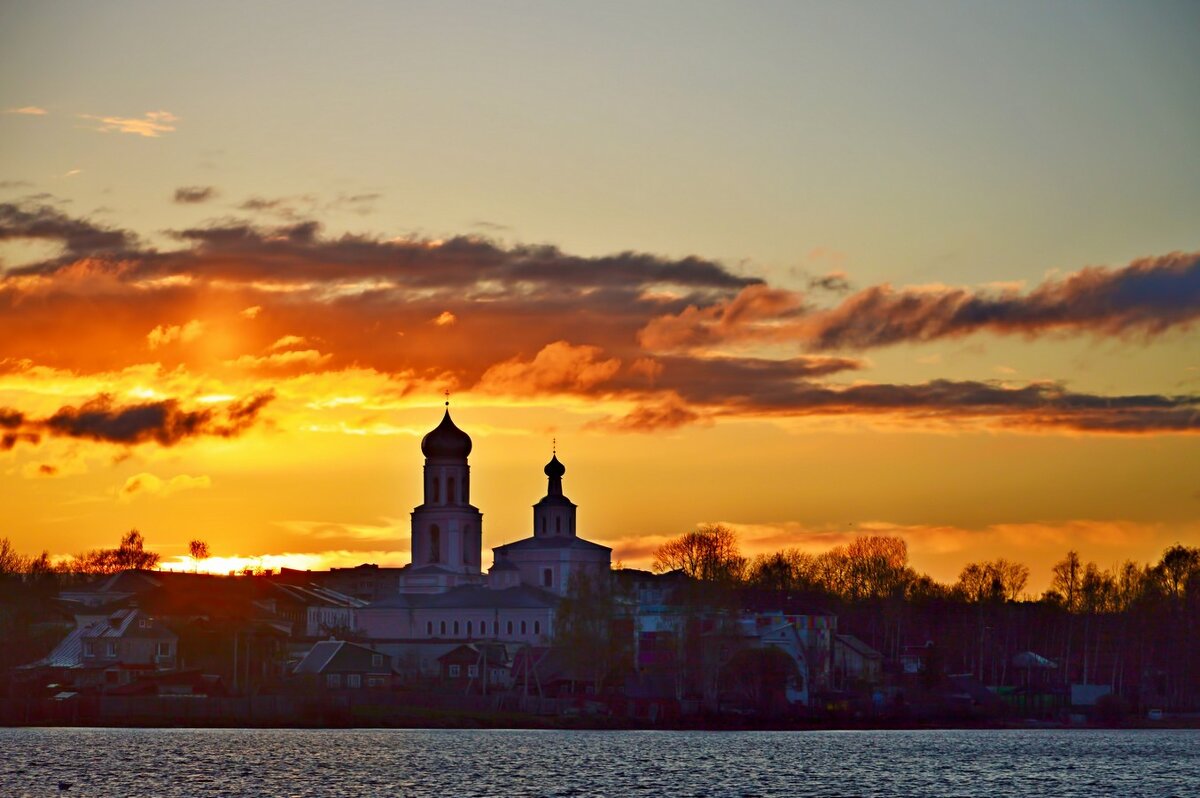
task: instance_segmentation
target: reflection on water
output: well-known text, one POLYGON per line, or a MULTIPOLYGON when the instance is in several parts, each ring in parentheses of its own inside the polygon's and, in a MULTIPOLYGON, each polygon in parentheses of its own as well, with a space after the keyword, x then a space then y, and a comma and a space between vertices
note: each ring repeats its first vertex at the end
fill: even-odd
POLYGON ((1097 731, 1085 730, 792 732, 611 732, 431 730, 248 730, 0 729, 0 797, 58 795, 58 781, 71 783, 71 796, 438 796, 728 796, 879 795, 1147 796, 1200 795, 1200 731, 1097 731))

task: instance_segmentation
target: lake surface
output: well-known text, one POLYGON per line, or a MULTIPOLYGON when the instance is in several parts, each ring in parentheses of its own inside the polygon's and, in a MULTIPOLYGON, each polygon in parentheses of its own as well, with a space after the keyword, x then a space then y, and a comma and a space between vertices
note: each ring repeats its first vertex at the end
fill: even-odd
POLYGON ((57 782, 69 782, 71 796, 438 796, 786 796, 827 795, 1200 796, 1200 731, 1014 730, 927 731, 699 732, 471 730, 257 730, 0 728, 0 797, 58 795, 57 782))

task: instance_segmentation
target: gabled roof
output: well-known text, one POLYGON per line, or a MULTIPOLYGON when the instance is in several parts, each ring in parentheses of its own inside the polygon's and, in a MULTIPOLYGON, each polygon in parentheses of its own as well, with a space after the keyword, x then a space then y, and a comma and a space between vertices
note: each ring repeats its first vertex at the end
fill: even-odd
POLYGON ((612 552, 611 548, 574 536, 546 536, 542 537, 529 537, 514 542, 493 547, 493 553, 502 554, 508 551, 525 551, 543 549, 557 549, 570 548, 586 550, 612 552))
POLYGON ((391 670, 391 657, 368 647, 345 641, 330 640, 316 643, 308 653, 294 669, 293 674, 319 674, 329 671, 378 671, 382 669, 391 670), (375 666, 371 664, 374 656, 383 656, 384 666, 375 666))
POLYGON ((883 655, 872 647, 853 635, 845 634, 836 634, 837 641, 854 651, 861 656, 870 659, 883 659, 883 655))

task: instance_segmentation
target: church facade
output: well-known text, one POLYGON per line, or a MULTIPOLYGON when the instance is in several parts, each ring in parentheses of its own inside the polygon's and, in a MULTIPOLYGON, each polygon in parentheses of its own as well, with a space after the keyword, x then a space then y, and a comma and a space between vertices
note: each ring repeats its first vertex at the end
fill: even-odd
POLYGON ((553 636, 555 608, 576 578, 606 579, 611 566, 611 549, 578 537, 576 530, 576 506, 564 495, 562 481, 566 470, 555 454, 543 470, 547 480, 547 493, 533 506, 533 527, 530 536, 493 548, 492 564, 485 575, 482 568, 482 512, 471 503, 470 455, 473 445, 471 438, 455 425, 447 409, 440 424, 423 438, 423 502, 412 511, 411 541, 412 563, 399 573, 399 594, 373 602, 358 612, 359 626, 372 640, 422 643, 488 641, 536 644, 549 642, 553 636))

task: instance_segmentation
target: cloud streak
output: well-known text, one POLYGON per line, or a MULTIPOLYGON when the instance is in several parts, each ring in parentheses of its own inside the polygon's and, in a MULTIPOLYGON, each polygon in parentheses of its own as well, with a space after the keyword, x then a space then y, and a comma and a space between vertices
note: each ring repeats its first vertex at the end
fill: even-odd
POLYGON ((130 446, 147 443, 170 447, 192 438, 207 437, 233 438, 241 434, 254 425, 264 407, 274 399, 274 393, 264 393, 231 403, 219 410, 212 407, 185 409, 177 398, 130 405, 118 405, 110 395, 102 394, 77 407, 65 406, 46 418, 32 419, 21 412, 0 407, 0 419, 5 430, 0 448, 9 449, 21 442, 38 443, 44 435, 130 446))
POLYGON ((1118 269, 1089 267, 1059 279, 1047 280, 1026 295, 1012 289, 998 291, 943 287, 896 289, 887 284, 864 288, 830 309, 806 308, 802 294, 751 285, 732 298, 707 306, 692 305, 680 312, 655 318, 640 332, 640 340, 648 349, 683 350, 749 341, 792 342, 812 351, 857 350, 959 337, 983 331, 1006 335, 1081 334, 1150 338, 1174 328, 1188 328, 1200 315, 1200 253, 1172 253, 1164 256, 1140 259, 1118 269))
MULTIPOLYGON (((982 424, 994 428, 1137 434, 1197 432, 1197 396, 1189 394, 1088 394, 1051 381, 1018 384, 962 379, 905 384, 864 379, 845 385, 833 381, 869 370, 868 360, 839 353, 990 331, 1036 336, 1081 333, 1148 339, 1168 330, 1186 328, 1200 312, 1200 255, 1175 254, 1143 259, 1118 269, 1090 268, 1044 282, 1032 290, 866 287, 823 309, 806 296, 730 270, 716 261, 626 252, 600 257, 577 257, 552 246, 506 245, 470 235, 438 240, 357 235, 327 236, 311 219, 276 227, 231 220, 172 231, 178 248, 162 251, 145 247, 133 233, 74 218, 48 205, 0 204, 0 238, 59 241, 64 255, 0 272, 0 362, 26 362, 83 374, 129 368, 131 353, 153 351, 160 373, 196 375, 196 394, 241 395, 303 376, 373 374, 399 396, 433 386, 530 400, 568 395, 609 404, 598 408, 592 427, 630 432, 672 429, 734 417, 856 416, 897 419, 913 425, 982 424), (203 346, 171 345, 196 340, 203 330, 203 346)), ((8 448, 57 428, 23 423, 1 430, 8 448)), ((830 273, 819 287, 823 295, 844 289, 844 276, 830 273)), ((185 430, 191 410, 163 411, 185 430)), ((171 433, 147 438, 169 446, 171 433)), ((94 418, 119 413, 97 406, 94 418)), ((57 429, 74 430, 66 416, 57 429)))
POLYGON ((120 132, 150 138, 157 138, 163 134, 176 131, 175 124, 180 118, 167 111, 160 110, 147 112, 141 117, 101 116, 80 113, 79 117, 95 124, 93 130, 100 132, 120 132))

